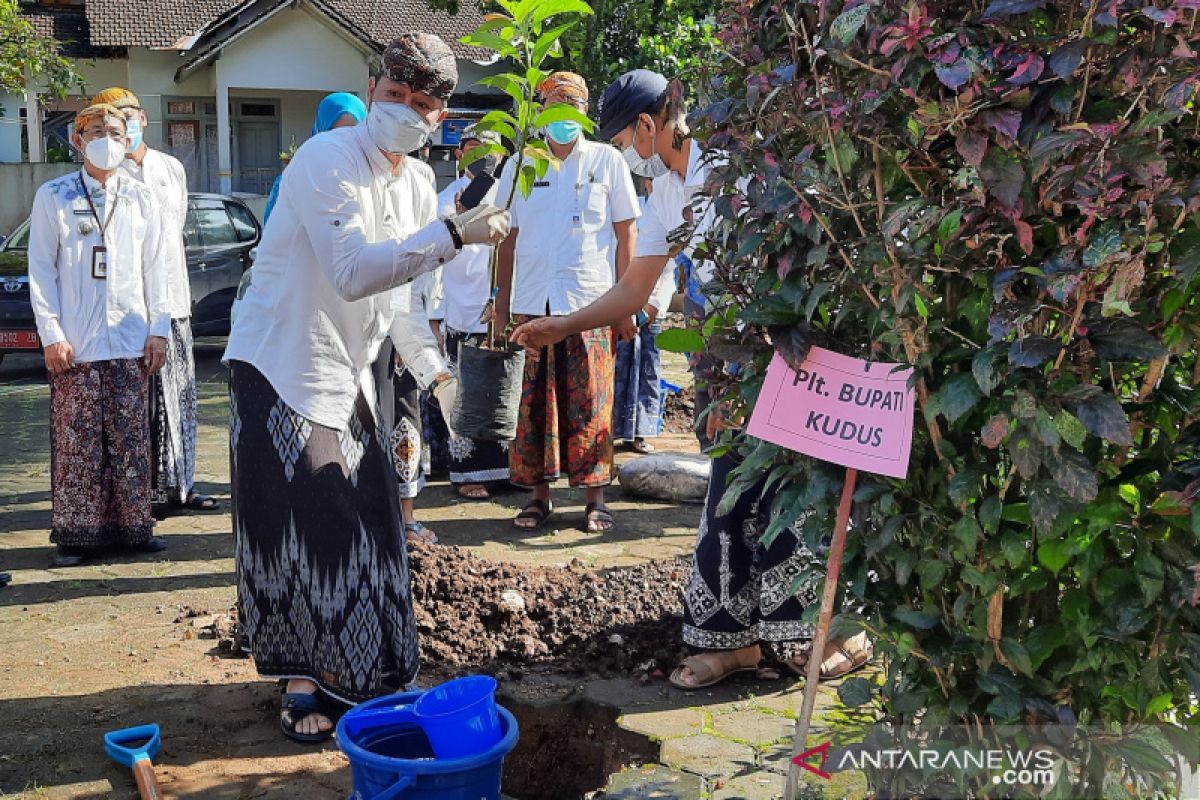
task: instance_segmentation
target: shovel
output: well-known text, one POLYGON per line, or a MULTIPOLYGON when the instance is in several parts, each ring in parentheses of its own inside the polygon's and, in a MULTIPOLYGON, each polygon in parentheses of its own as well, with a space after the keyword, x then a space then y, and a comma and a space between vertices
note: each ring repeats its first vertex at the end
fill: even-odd
POLYGON ((132 769, 141 800, 163 800, 163 795, 157 782, 151 760, 159 752, 161 745, 161 736, 158 724, 150 724, 107 733, 104 735, 105 751, 116 762, 132 769))

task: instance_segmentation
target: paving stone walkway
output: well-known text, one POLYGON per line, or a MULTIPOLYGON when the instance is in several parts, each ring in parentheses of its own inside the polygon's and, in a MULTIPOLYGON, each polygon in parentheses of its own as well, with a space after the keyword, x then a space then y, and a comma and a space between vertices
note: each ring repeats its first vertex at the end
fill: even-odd
MULTIPOLYGON (((220 611, 234 602, 234 570, 228 502, 227 397, 219 343, 202 342, 197 346, 201 373, 198 489, 223 501, 221 513, 173 516, 157 526, 171 546, 163 560, 127 559, 64 570, 49 567, 48 390, 36 360, 9 359, 0 370, 0 421, 4 444, 0 468, 0 570, 13 573, 13 585, 0 592, 0 718, 27 717, 66 703, 81 725, 118 727, 167 704, 198 705, 196 730, 172 730, 163 774, 176 798, 345 798, 348 784, 346 761, 333 749, 315 751, 285 746, 268 723, 273 690, 256 679, 250 662, 223 659, 205 644, 182 637, 171 615, 181 605, 220 611), (224 719, 203 721, 205 698, 250 706, 249 738, 233 762, 219 763, 185 755, 191 742, 223 734, 224 719), (140 686, 150 693, 142 710, 120 710, 140 686), (294 781, 300 772, 307 776, 302 791, 294 781)), ((644 684, 628 679, 590 682, 566 690, 610 711, 618 728, 642 741, 651 758, 614 775, 596 797, 606 800, 719 800, 779 798, 789 761, 792 727, 803 696, 793 680, 738 681, 708 690, 681 693, 660 680, 644 684)), ((508 492, 486 503, 462 501, 444 483, 431 485, 418 502, 418 516, 447 543, 467 547, 483 558, 532 565, 580 563, 597 570, 690 553, 700 506, 650 502, 614 493, 610 502, 620 526, 613 534, 589 534, 574 527, 583 510, 582 494, 561 488, 556 528, 531 534, 516 531, 509 522, 526 495, 508 492)), ((27 798, 133 798, 128 776, 104 760, 91 736, 70 730, 23 730, 19 733, 0 731, 0 796, 27 798), (85 756, 67 763, 39 765, 37 755, 68 744, 76 737, 85 756)), ((834 782, 806 789, 806 797, 862 797, 861 777, 836 776, 834 782)), ((696 451, 692 436, 659 439, 658 450, 696 451)), ((834 688, 823 686, 817 714, 836 703, 834 688)), ((529 687, 515 684, 505 689, 519 694, 529 687)))

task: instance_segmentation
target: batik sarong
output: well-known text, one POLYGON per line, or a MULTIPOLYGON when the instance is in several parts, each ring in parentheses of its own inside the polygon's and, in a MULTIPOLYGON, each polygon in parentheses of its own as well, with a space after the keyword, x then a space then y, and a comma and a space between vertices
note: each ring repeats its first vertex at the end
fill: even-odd
POLYGON ((192 490, 194 482, 197 427, 197 389, 193 349, 193 338, 189 319, 172 319, 166 360, 160 372, 151 378, 151 427, 153 446, 153 503, 164 504, 173 496, 184 502, 192 490))
POLYGON ((151 513, 151 453, 147 406, 148 391, 147 376, 140 359, 120 359, 77 364, 69 370, 50 377, 51 399, 52 544, 90 547, 145 544, 151 538, 154 523, 151 513))
MULTIPOLYGON (((602 328, 568 336, 565 340, 526 358, 516 438, 510 448, 510 479, 514 484, 528 488, 556 480, 565 472, 572 487, 602 487, 611 484, 613 471, 612 421, 614 368, 614 349, 611 328, 602 328)), ((514 314, 513 322, 518 325, 535 317, 514 314)))
POLYGON ((693 569, 685 595, 683 635, 684 643, 705 649, 736 649, 760 643, 783 645, 778 650, 789 655, 810 646, 814 625, 801 620, 805 609, 816 601, 823 572, 818 560, 805 545, 799 527, 791 526, 782 530, 769 547, 763 547, 760 538, 770 524, 774 488, 764 492, 761 483, 743 492, 730 514, 720 517, 716 511, 736 462, 730 454, 713 460, 706 505, 696 541, 693 569))
POLYGON ((407 552, 388 444, 365 397, 360 393, 344 431, 328 428, 304 418, 287 405, 258 370, 244 362, 233 361, 230 380, 230 423, 232 510, 235 537, 239 613, 259 674, 276 679, 310 679, 331 696, 350 704, 399 690, 414 678, 419 662, 417 635, 411 605, 407 552))
POLYGON ((614 412, 612 434, 614 439, 630 440, 657 436, 660 431, 661 379, 662 373, 660 353, 655 340, 662 329, 660 323, 656 322, 640 328, 635 339, 616 343, 614 412))

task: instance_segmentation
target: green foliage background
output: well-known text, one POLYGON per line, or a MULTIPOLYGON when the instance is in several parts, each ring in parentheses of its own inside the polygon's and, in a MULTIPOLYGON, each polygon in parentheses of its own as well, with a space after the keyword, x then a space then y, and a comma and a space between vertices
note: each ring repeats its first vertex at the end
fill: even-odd
MULTIPOLYGON (((707 146, 728 156, 710 185, 719 221, 706 247, 719 276, 707 289, 715 308, 702 327, 708 350, 742 367, 723 387, 725 399, 746 410, 753 406, 772 351, 799 365, 813 343, 861 358, 914 364, 921 410, 907 480, 861 476, 843 575, 865 613, 839 616, 834 633, 869 629, 888 666, 881 687, 853 678, 842 689, 850 705, 877 703, 886 719, 938 724, 1076 721, 1107 727, 1173 720, 1172 742, 1195 761, 1200 755, 1200 717, 1188 694, 1200 694, 1200 616, 1194 596, 1200 559, 1200 423, 1197 284, 1200 267, 1200 174, 1196 162, 1197 2, 995 0, 991 3, 726 0, 719 15, 721 97, 703 112, 707 146)), ((780 487, 768 539, 799 519, 812 549, 831 530, 844 471, 747 437, 726 439, 742 460, 724 502, 767 481, 780 487)), ((1078 787, 1094 783, 1105 754, 1082 751, 1078 787)), ((1124 768, 1166 768, 1164 762, 1119 752, 1124 768)))

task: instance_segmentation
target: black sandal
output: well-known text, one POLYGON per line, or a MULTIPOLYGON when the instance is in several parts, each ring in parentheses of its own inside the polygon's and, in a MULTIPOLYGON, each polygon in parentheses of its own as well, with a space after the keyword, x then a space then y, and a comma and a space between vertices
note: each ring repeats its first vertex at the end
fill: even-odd
POLYGON ((285 736, 297 742, 308 744, 319 743, 333 739, 336 723, 335 715, 322 700, 318 691, 311 693, 284 693, 282 697, 280 720, 280 727, 285 736), (314 714, 319 714, 327 717, 333 723, 329 730, 311 734, 297 733, 296 727, 300 721, 314 714))
POLYGON ((584 528, 585 532, 594 533, 602 533, 610 531, 615 528, 615 520, 609 508, 603 503, 588 503, 585 508, 585 523, 584 528), (606 522, 608 523, 607 527, 593 528, 593 522, 601 523, 606 522))
POLYGON ((190 510, 205 511, 215 511, 220 509, 219 501, 210 496, 199 494, 192 494, 182 505, 190 510))
POLYGON ((553 513, 553 505, 536 498, 529 502, 514 519, 513 524, 518 530, 529 531, 535 531, 543 526, 553 513), (534 524, 529 526, 524 526, 517 523, 522 520, 532 520, 534 524))

